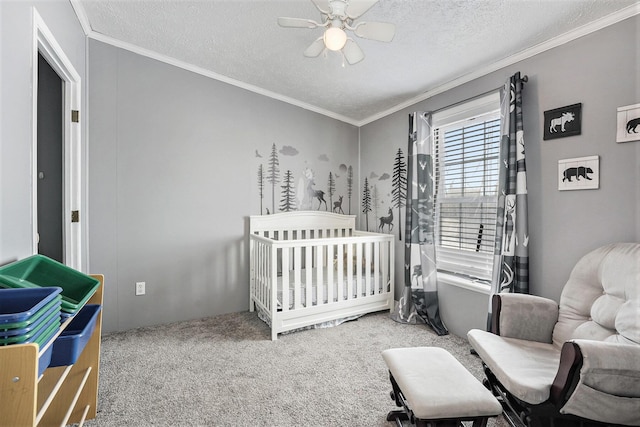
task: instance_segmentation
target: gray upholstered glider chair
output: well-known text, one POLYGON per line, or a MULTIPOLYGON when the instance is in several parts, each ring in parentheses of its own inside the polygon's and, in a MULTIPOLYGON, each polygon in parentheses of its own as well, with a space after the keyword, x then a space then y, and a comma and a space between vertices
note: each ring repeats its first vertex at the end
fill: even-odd
POLYGON ((505 409, 505 415, 512 425, 541 426, 566 426, 615 425, 640 426, 640 243, 619 243, 602 247, 587 254, 576 264, 561 294, 559 305, 554 301, 533 295, 513 294, 500 294, 493 297, 492 331, 472 330, 468 333, 469 342, 482 360, 487 378, 485 383, 499 399, 505 409))

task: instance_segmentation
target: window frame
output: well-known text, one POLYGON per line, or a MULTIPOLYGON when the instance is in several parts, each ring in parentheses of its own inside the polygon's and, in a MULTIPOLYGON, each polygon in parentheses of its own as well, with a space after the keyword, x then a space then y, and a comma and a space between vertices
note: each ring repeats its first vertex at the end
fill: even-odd
MULTIPOLYGON (((436 215, 436 248, 439 255, 436 262, 438 270, 438 277, 442 282, 487 294, 490 292, 490 279, 493 267, 493 253, 482 253, 479 257, 474 253, 461 250, 459 251, 440 246, 440 226, 437 212, 439 207, 436 199, 436 205, 434 211, 436 215), (470 264, 460 272, 452 271, 451 266, 455 264, 455 259, 460 257, 469 259, 470 264), (482 278, 473 277, 470 273, 476 264, 484 273, 482 278)), ((434 160, 436 151, 436 130, 452 126, 462 126, 482 116, 483 121, 499 119, 501 123, 500 96, 500 90, 496 91, 453 106, 434 113, 432 117, 432 127, 434 146, 434 160)), ((497 201, 497 194, 490 198, 497 201)))

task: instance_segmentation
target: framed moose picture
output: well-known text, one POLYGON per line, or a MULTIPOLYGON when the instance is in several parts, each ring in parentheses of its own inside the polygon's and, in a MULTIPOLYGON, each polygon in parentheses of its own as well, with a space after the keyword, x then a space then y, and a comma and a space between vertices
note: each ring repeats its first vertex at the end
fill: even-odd
POLYGON ((617 108, 617 131, 616 142, 620 143, 625 142, 640 140, 640 104, 636 104, 617 108))
POLYGON ((581 103, 575 104, 556 109, 550 110, 544 112, 544 126, 543 139, 547 140, 577 135, 581 135, 581 103))

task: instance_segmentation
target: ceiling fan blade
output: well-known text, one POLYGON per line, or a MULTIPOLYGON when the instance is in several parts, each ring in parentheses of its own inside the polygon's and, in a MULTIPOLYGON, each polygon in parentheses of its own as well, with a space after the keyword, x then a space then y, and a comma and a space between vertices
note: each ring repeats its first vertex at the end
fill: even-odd
POLYGON ((278 17, 278 23, 281 27, 292 28, 315 28, 321 25, 316 22, 309 19, 296 18, 282 17, 278 17))
POLYGON ((324 42, 322 37, 320 37, 313 42, 304 52, 304 56, 309 57, 317 57, 321 53, 324 51, 325 47, 324 42))
POLYGON ((330 11, 329 0, 312 0, 313 3, 319 11, 323 14, 328 14, 330 11))
POLYGON ((361 49, 353 39, 349 38, 346 43, 342 50, 345 58, 350 65, 354 65, 364 59, 364 54, 361 49))
POLYGON ((350 0, 346 12, 350 19, 354 19, 358 18, 365 13, 373 6, 379 1, 377 0, 350 0))
POLYGON ((395 32, 395 26, 394 24, 379 22, 360 22, 354 29, 354 33, 358 36, 364 38, 378 41, 389 42, 394 38, 395 32))

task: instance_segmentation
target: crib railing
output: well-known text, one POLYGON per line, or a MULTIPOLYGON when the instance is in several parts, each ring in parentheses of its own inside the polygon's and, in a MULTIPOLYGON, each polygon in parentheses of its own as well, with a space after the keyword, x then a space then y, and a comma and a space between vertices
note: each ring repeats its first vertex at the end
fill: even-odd
POLYGON ((325 304, 331 304, 393 291, 393 236, 350 230, 351 235, 346 237, 315 237, 324 233, 291 233, 293 237, 304 236, 312 236, 309 238, 290 240, 277 239, 288 235, 292 231, 284 230, 279 235, 267 237, 256 234, 250 235, 250 294, 250 311, 254 303, 267 312, 273 314, 277 311, 299 310, 325 304))

